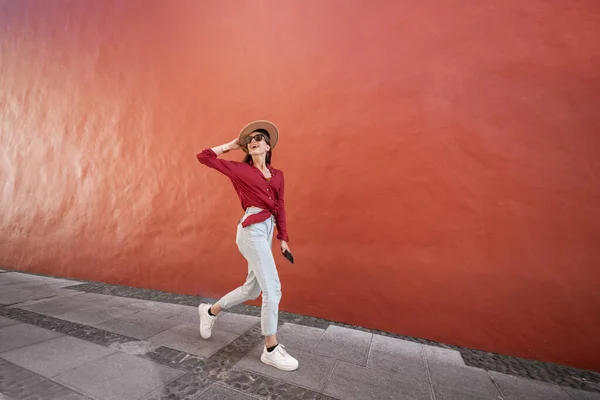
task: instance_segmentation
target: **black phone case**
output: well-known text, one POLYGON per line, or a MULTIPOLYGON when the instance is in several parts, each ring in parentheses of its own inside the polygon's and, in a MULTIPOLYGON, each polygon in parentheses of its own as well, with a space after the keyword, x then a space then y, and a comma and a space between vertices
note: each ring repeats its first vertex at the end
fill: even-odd
POLYGON ((294 259, 292 254, 288 251, 286 250, 283 254, 292 264, 294 263, 294 259))

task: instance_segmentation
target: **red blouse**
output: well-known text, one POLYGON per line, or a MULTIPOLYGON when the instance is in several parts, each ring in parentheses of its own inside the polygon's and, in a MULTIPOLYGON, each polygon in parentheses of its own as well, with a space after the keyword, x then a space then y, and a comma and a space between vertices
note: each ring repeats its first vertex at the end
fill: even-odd
POLYGON ((218 158, 215 152, 209 148, 197 154, 199 162, 224 174, 230 179, 238 195, 243 209, 253 206, 264 210, 259 213, 248 216, 242 224, 244 227, 267 219, 274 215, 278 233, 277 238, 280 240, 289 241, 286 226, 286 216, 284 204, 284 177, 283 172, 268 166, 272 176, 268 181, 259 169, 244 162, 230 161, 218 158))

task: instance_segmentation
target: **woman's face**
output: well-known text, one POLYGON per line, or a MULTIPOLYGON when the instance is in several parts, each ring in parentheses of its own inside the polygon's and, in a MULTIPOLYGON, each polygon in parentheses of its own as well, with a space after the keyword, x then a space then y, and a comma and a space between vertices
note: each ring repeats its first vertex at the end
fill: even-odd
POLYGON ((248 137, 248 151, 250 155, 258 155, 265 154, 271 149, 267 141, 268 140, 266 136, 259 132, 252 132, 248 137))

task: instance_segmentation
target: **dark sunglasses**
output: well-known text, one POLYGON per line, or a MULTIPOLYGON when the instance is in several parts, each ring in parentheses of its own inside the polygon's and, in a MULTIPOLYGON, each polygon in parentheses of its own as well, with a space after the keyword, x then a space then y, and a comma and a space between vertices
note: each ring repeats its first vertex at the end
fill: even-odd
POLYGON ((245 141, 246 145, 250 144, 253 139, 257 141, 255 142, 260 142, 264 139, 268 144, 268 136, 264 135, 266 134, 259 133, 253 136, 247 136, 245 139, 245 141))

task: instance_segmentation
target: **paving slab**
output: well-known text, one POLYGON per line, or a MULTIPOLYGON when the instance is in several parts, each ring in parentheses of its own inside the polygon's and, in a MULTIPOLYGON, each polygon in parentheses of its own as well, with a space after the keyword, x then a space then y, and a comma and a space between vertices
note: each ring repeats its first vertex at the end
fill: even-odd
POLYGON ((0 329, 6 327, 14 325, 21 323, 20 322, 9 318, 1 317, 0 318, 0 329))
MULTIPOLYGON (((182 323, 199 323, 199 316, 197 307, 188 307, 188 308, 179 313, 168 318, 182 323)), ((226 313, 222 312, 220 317, 226 313)))
POLYGON ((154 345, 148 341, 136 340, 125 342, 117 342, 111 343, 108 347, 115 350, 129 354, 138 355, 142 356, 147 354, 147 353, 155 351, 159 346, 154 345))
POLYGON ((1 357, 15 364, 25 368, 47 378, 53 377, 72 368, 74 368, 91 361, 107 356, 115 352, 114 350, 88 342, 73 337, 65 336, 57 338, 17 349, 0 354, 1 357))
POLYGON ((251 400, 255 398, 236 391, 218 384, 214 384, 207 389, 207 390, 197 397, 192 400, 251 400))
MULTIPOLYGON (((260 322, 260 318, 253 316, 228 312, 221 312, 215 322, 215 328, 226 331, 238 334, 242 334, 260 322)), ((198 307, 182 306, 186 308, 181 312, 168 318, 171 320, 190 324, 192 323, 199 324, 198 307)))
POLYGON ((263 351, 264 346, 261 344, 252 349, 240 362, 235 365, 235 368, 256 372, 263 375, 320 392, 322 391, 334 367, 336 360, 331 358, 308 352, 286 348, 291 355, 299 360, 299 367, 296 371, 290 372, 282 371, 261 362, 260 357, 263 351))
POLYGON ((17 304, 25 301, 42 298, 51 297, 53 294, 45 290, 33 291, 22 290, 16 289, 10 289, 12 290, 0 291, 0 305, 6 305, 17 304))
POLYGON ((404 375, 409 378, 428 382, 429 378, 425 364, 422 345, 404 340, 378 335, 374 335, 371 345, 367 366, 374 368, 404 375))
POLYGON ((59 384, 3 359, 0 357, 0 392, 4 394, 6 398, 10 400, 25 399, 64 400, 90 400, 89 398, 59 384))
POLYGON ((57 290, 65 287, 72 286, 73 283, 68 281, 62 281, 58 280, 56 281, 50 281, 40 282, 38 281, 19 284, 19 289, 31 290, 42 289, 42 288, 47 289, 52 289, 57 290))
POLYGON ((186 309, 190 309, 191 310, 197 307, 188 306, 179 304, 154 301, 134 299, 131 299, 132 301, 131 305, 137 307, 145 309, 153 310, 172 309, 176 309, 182 311, 186 309))
POLYGON ((80 292, 81 294, 77 296, 77 300, 79 301, 88 302, 97 302, 93 305, 97 305, 100 304, 104 301, 109 301, 113 296, 103 294, 95 293, 80 292))
POLYGON ((277 336, 278 342, 284 344, 287 348, 301 350, 307 352, 312 352, 315 348, 325 333, 325 329, 323 329, 289 323, 285 323, 278 329, 277 336))
POLYGON ((0 287, 8 283, 12 282, 16 283, 23 282, 19 280, 14 278, 13 274, 9 273, 4 273, 0 274, 0 287))
POLYGON ((77 284, 77 282, 64 279, 37 275, 33 275, 15 272, 10 272, 0 275, 0 285, 7 283, 20 283, 41 284, 58 284, 63 283, 71 285, 77 284))
POLYGON ((464 366, 465 363, 459 351, 441 348, 441 347, 427 345, 423 345, 424 354, 428 362, 437 363, 460 365, 464 366))
POLYGON ((52 299, 24 306, 18 306, 18 308, 50 316, 53 316, 71 311, 93 306, 94 305, 87 302, 77 301, 78 294, 74 296, 70 296, 52 299))
MULTIPOLYGON (((135 307, 140 309, 140 315, 151 315, 167 319, 173 317, 191 309, 195 309, 192 307, 175 304, 167 304, 163 303, 151 308, 143 308, 135 303, 131 303, 128 307, 135 307)), ((189 323, 194 322, 194 320, 180 321, 177 322, 185 322, 189 323)), ((196 316, 196 320, 198 319, 196 316)))
POLYGON ((111 320, 98 325, 97 326, 98 328, 130 337, 138 339, 147 339, 180 324, 179 322, 163 318, 158 318, 148 315, 139 316, 136 314, 133 314, 111 320))
POLYGON ((459 388, 461 391, 482 397, 499 396, 500 394, 497 389, 487 371, 477 368, 472 367, 441 363, 428 363, 432 383, 434 387, 443 386, 453 388, 459 388))
POLYGON ((143 300, 135 298, 132 298, 132 304, 138 307, 143 308, 151 308, 156 305, 161 303, 161 302, 149 300, 143 300))
POLYGON ((567 388, 563 387, 562 390, 566 392, 572 400, 600 400, 600 393, 594 392, 590 392, 572 388, 567 388))
POLYGON ((17 324, 0 329, 0 353, 41 342, 53 339, 62 336, 62 334, 27 324, 17 324))
POLYGON ((379 399, 400 400, 410 399, 413 400, 432 400, 431 388, 428 383, 416 380, 409 379, 397 374, 388 373, 388 372, 365 367, 359 366, 342 361, 338 361, 328 382, 323 393, 338 399, 351 400, 379 399))
POLYGON ((73 291, 67 289, 59 288, 48 287, 47 285, 41 285, 43 286, 38 286, 34 288, 28 289, 24 289, 30 292, 35 296, 42 295, 48 296, 50 298, 66 297, 64 293, 68 293, 73 291))
POLYGON ((435 400, 504 400, 504 398, 497 394, 479 395, 462 391, 460 388, 449 387, 443 386, 434 386, 435 400))
POLYGON ((61 288, 55 289, 53 293, 55 298, 75 296, 84 294, 84 292, 76 291, 78 290, 69 289, 62 287, 61 288))
POLYGON ((110 400, 133 400, 142 398, 154 390, 167 384, 183 374, 183 372, 142 359, 132 355, 121 353, 116 353, 99 359, 63 373, 54 378, 58 382, 95 399, 110 400))
POLYGON ((504 395, 506 400, 516 400, 520 399, 535 400, 571 400, 569 396, 557 385, 517 377, 496 372, 491 371, 490 374, 492 378, 496 383, 504 395))
POLYGON ((13 290, 18 289, 29 290, 32 288, 39 288, 45 285, 41 282, 31 281, 9 281, 4 282, 0 282, 0 290, 13 290))
POLYGON ((95 305, 110 306, 129 306, 141 311, 144 309, 133 304, 137 301, 130 298, 118 296, 105 295, 101 298, 98 298, 94 300, 95 305))
POLYGON ((67 312, 65 313, 55 315, 55 318, 57 318, 81 324, 94 326, 110 320, 139 312, 136 310, 132 310, 128 308, 120 307, 98 306, 92 306, 67 312))
MULTIPOLYGON (((235 333, 240 335, 244 333, 261 322, 259 317, 233 313, 221 313, 220 314, 215 322, 215 328, 225 331, 235 333)), ((197 315, 196 322, 198 322, 199 318, 197 315)))
POLYGON ((4 273, 0 276, 0 282, 22 282, 41 281, 51 279, 43 276, 27 274, 16 272, 10 272, 4 273))
POLYGON ((340 360, 343 360, 354 364, 366 366, 368 352, 373 334, 339 326, 329 325, 314 351, 315 353, 340 360))
POLYGON ((46 292, 47 296, 40 297, 38 296, 29 296, 29 299, 10 306, 7 308, 23 308, 27 306, 61 298, 71 297, 73 298, 81 294, 81 292, 75 291, 68 289, 61 289, 63 288, 54 290, 50 293, 46 292))
POLYGON ((198 325, 194 324, 181 324, 172 328, 162 332, 148 339, 149 342, 156 346, 163 346, 205 358, 208 358, 236 339, 240 335, 217 329, 213 329, 211 339, 202 339, 200 335, 198 325))
POLYGON ((23 275, 28 276, 32 281, 45 283, 46 284, 52 284, 56 285, 58 284, 71 285, 75 285, 79 283, 78 281, 69 280, 69 279, 53 277, 38 275, 34 275, 20 274, 23 275))

